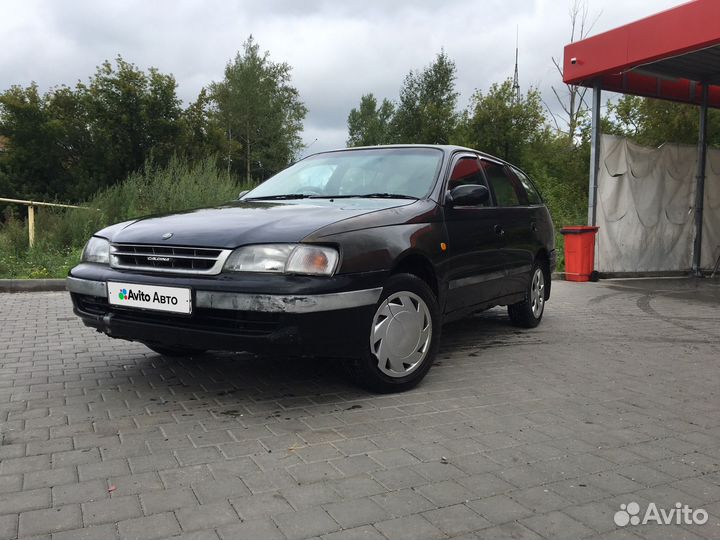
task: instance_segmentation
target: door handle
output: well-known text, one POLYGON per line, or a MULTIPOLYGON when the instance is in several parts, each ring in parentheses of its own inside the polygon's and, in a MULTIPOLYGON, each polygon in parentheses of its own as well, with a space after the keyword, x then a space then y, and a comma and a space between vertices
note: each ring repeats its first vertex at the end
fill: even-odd
POLYGON ((494 232, 499 236, 503 236, 505 233, 504 229, 499 225, 495 225, 494 228, 494 232))

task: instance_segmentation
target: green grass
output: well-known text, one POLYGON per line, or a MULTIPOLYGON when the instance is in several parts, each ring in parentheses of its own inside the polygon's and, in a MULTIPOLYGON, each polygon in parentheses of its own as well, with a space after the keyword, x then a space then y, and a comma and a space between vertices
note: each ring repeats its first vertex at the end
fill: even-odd
POLYGON ((80 258, 81 248, 71 249, 64 251, 47 251, 42 249, 34 248, 21 256, 5 253, 0 254, 0 278, 21 279, 61 278, 66 276, 70 268, 77 264, 80 258))
POLYGON ((214 205, 235 199, 241 189, 245 189, 219 169, 214 159, 207 159, 192 165, 175 157, 166 167, 156 167, 149 162, 142 171, 131 174, 125 181, 100 192, 84 205, 85 209, 57 209, 43 208, 37 211, 35 245, 29 249, 26 223, 10 216, 0 227, 0 278, 61 278, 66 276, 69 269, 79 262, 82 249, 88 238, 95 232, 108 225, 146 215, 214 205))

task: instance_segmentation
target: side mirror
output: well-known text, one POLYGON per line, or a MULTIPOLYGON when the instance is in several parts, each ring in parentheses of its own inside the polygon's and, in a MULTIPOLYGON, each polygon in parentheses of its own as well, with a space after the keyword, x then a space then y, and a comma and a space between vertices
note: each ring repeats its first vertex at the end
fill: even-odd
POLYGON ((478 206, 488 201, 490 196, 488 188, 484 185, 470 184, 454 187, 446 196, 446 204, 452 207, 459 206, 478 206))
POLYGON ((240 199, 250 191, 248 190, 243 190, 245 191, 241 191, 238 196, 238 199, 240 199))

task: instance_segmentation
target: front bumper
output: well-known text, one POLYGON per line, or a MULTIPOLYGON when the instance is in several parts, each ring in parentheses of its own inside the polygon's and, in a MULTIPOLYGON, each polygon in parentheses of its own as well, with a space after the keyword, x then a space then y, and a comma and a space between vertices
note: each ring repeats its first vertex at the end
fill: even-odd
POLYGON ((368 324, 381 293, 384 274, 378 272, 322 278, 303 276, 259 276, 191 278, 123 272, 99 265, 82 264, 72 270, 67 280, 67 287, 71 294, 75 312, 85 324, 113 337, 168 346, 218 350, 275 351, 291 351, 295 353, 352 356, 357 354, 360 347, 366 346, 368 324), (106 281, 140 284, 190 287, 192 291, 192 315, 184 315, 141 309, 125 308, 108 304, 106 281))

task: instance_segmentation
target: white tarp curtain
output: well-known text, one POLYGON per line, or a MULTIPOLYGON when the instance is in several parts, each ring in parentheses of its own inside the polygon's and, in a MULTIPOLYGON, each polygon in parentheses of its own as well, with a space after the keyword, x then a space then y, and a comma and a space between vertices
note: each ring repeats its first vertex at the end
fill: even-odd
MULTIPOLYGON (((697 146, 665 144, 658 148, 643 147, 620 137, 602 135, 600 143, 600 168, 598 180, 598 197, 597 224, 599 228, 596 245, 596 269, 601 272, 687 271, 691 268, 694 233, 694 214, 697 165, 697 146)), ((712 268, 720 252, 720 150, 708 148, 706 170, 701 265, 705 269, 712 268)))

